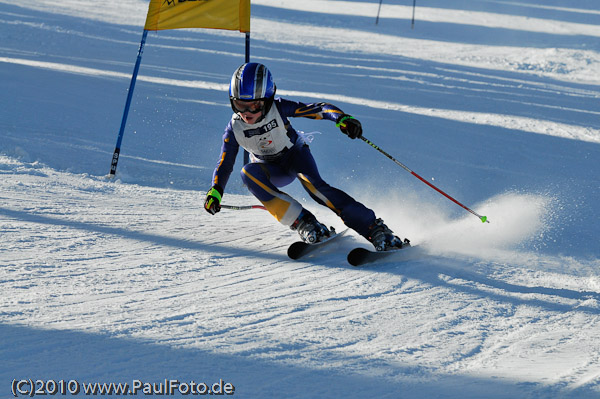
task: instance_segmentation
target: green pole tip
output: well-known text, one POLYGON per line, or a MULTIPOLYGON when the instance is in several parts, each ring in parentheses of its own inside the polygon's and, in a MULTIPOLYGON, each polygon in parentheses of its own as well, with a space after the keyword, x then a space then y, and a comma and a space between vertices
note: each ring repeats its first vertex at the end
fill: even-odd
POLYGON ((483 216, 479 219, 481 219, 482 223, 487 223, 485 222, 489 223, 488 219, 487 221, 487 216, 483 216))

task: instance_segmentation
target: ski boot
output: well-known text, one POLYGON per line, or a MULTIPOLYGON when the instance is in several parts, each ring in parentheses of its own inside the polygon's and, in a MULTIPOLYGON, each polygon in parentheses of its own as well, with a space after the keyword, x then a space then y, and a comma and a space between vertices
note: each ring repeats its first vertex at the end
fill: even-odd
POLYGON ((377 251, 384 251, 401 248, 405 245, 409 245, 410 241, 407 239, 401 240, 398 236, 394 235, 393 231, 385 225, 382 219, 376 219, 374 223, 369 227, 369 231, 367 239, 371 242, 377 251))
POLYGON ((303 241, 310 244, 313 244, 321 241, 325 238, 329 237, 335 231, 330 231, 326 226, 317 221, 314 215, 307 210, 303 209, 297 220, 292 224, 291 229, 297 231, 303 241))

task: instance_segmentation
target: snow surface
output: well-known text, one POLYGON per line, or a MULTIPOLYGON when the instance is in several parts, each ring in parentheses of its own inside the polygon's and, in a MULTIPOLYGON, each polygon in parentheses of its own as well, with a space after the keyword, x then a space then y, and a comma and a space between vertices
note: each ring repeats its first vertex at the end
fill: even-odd
MULTIPOLYGON (((406 262, 390 262, 358 269, 345 263, 345 252, 367 242, 353 234, 343 237, 337 247, 300 262, 287 260, 285 249, 297 237, 261 210, 206 213, 201 207, 219 151, 222 131, 231 114, 226 91, 231 72, 244 60, 244 37, 238 32, 195 30, 153 32, 148 37, 115 180, 106 179, 147 9, 146 0, 92 2, 81 0, 0 0, 0 79, 2 83, 0 118, 0 290, 0 396, 9 398, 12 379, 75 380, 82 382, 158 382, 169 379, 232 383, 240 398, 600 398, 600 8, 597 1, 487 0, 417 2, 415 27, 411 30, 412 2, 384 1, 378 25, 374 25, 379 1, 252 0, 252 60, 266 63, 274 74, 280 95, 304 101, 329 100, 363 121, 365 136, 425 178, 492 221, 485 225, 362 142, 348 140, 329 122, 296 119, 292 123, 312 137, 312 149, 325 179, 369 205, 398 233, 424 248, 428 256, 406 262)), ((312 202, 296 183, 286 189, 328 224, 343 226, 334 214, 312 202)), ((256 204, 234 173, 223 200, 230 204, 256 204)))

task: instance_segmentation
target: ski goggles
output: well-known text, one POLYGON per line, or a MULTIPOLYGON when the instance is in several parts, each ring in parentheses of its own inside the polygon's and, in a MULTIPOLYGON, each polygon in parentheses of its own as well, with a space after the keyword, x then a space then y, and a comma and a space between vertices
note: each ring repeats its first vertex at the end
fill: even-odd
POLYGON ((232 103, 234 110, 238 113, 246 113, 257 114, 263 111, 265 104, 264 100, 257 100, 245 101, 236 99, 232 99, 232 103))

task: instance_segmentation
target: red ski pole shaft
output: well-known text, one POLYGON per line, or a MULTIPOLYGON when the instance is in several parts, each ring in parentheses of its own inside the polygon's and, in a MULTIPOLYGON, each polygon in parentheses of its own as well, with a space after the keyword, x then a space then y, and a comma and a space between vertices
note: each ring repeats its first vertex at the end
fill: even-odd
POLYGON ((420 176, 405 165, 396 159, 385 151, 363 136, 359 137, 365 142, 411 174, 453 202, 461 207, 479 218, 483 222, 490 223, 486 216, 479 215, 479 214, 461 203, 437 187, 420 176))

